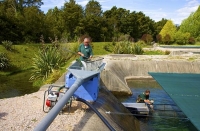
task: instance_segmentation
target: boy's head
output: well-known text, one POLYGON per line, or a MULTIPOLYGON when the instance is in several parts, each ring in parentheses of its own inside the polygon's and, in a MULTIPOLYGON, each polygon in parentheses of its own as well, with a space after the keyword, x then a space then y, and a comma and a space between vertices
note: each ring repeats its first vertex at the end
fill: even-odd
POLYGON ((147 95, 151 94, 150 93, 150 90, 146 90, 145 93, 147 95))

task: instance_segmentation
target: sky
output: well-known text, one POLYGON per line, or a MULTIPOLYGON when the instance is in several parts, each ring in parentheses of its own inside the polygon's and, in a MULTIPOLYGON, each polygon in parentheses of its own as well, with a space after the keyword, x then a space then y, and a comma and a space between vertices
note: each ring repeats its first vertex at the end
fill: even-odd
MULTIPOLYGON (((101 6, 103 11, 109 10, 114 6, 116 6, 118 8, 123 8, 127 10, 130 10, 130 12, 134 11, 139 12, 139 11, 143 12, 146 16, 149 16, 152 20, 159 21, 163 18, 172 20, 174 24, 181 24, 182 20, 186 19, 192 12, 195 12, 200 4, 200 0, 95 0, 99 2, 101 6)), ((68 0, 43 0, 44 4, 44 5, 41 6, 41 10, 45 12, 45 14, 48 10, 49 9, 56 7, 61 8, 64 4, 64 3, 70 1, 68 0)), ((89 0, 75 0, 77 4, 82 5, 80 6, 85 7, 89 0)))

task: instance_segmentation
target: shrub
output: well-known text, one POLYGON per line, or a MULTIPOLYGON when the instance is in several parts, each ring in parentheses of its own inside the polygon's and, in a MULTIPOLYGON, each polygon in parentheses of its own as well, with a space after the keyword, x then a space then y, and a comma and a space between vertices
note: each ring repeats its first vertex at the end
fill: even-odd
POLYGON ((30 79, 32 80, 40 78, 46 79, 48 76, 56 70, 58 70, 64 63, 64 62, 63 58, 61 54, 58 50, 57 48, 50 47, 43 50, 39 50, 38 55, 37 53, 33 59, 33 72, 30 79))
POLYGON ((9 60, 6 54, 4 53, 0 53, 0 69, 3 70, 7 69, 10 65, 9 60))
POLYGON ((154 40, 153 39, 152 35, 148 34, 144 34, 141 39, 142 40, 147 44, 152 44, 150 43, 154 40))
POLYGON ((188 41, 190 45, 191 44, 195 44, 195 38, 194 37, 190 37, 188 41))
POLYGON ((139 43, 135 43, 134 46, 134 53, 138 55, 140 55, 144 53, 142 46, 143 45, 139 43))
POLYGON ((13 43, 10 41, 9 41, 5 40, 7 41, 2 41, 2 45, 6 48, 6 50, 12 51, 12 47, 13 43))
POLYGON ((103 48, 105 50, 109 52, 112 52, 112 44, 109 43, 109 44, 104 45, 103 48))
POLYGON ((165 51, 165 55, 169 55, 171 52, 167 50, 165 51))
POLYGON ((133 54, 134 52, 133 45, 134 44, 128 41, 122 41, 124 42, 120 42, 116 44, 113 50, 113 53, 118 54, 133 54))
POLYGON ((156 34, 156 39, 158 43, 161 43, 162 41, 162 37, 159 33, 157 36, 156 34))
POLYGON ((120 35, 120 38, 119 36, 118 41, 130 41, 128 40, 132 37, 131 36, 127 34, 122 34, 124 35, 120 35))
POLYGON ((141 41, 140 41, 136 43, 132 43, 128 41, 122 41, 124 42, 120 42, 116 44, 114 48, 113 53, 118 54, 143 54, 144 50, 143 52, 142 45, 145 43, 141 41))

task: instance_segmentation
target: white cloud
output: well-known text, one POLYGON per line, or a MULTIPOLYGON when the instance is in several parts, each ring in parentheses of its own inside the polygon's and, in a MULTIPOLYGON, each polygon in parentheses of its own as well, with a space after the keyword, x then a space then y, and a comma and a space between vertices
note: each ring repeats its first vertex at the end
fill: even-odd
POLYGON ((66 0, 43 0, 44 5, 40 6, 43 8, 53 8, 57 6, 59 8, 64 5, 65 1, 66 0))
POLYGON ((184 7, 177 10, 176 9, 177 17, 179 18, 176 18, 179 23, 181 23, 181 21, 187 18, 191 13, 196 11, 200 4, 200 2, 197 0, 186 0, 187 2, 184 7))
POLYGON ((77 1, 78 4, 82 6, 86 6, 86 4, 87 4, 89 0, 83 0, 82 2, 82 0, 79 2, 77 1))

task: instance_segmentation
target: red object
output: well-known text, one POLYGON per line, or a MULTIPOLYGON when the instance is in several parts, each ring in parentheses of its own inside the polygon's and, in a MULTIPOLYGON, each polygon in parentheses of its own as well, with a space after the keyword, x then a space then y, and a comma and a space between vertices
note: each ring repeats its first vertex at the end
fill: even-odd
POLYGON ((47 99, 46 101, 46 105, 49 107, 51 107, 51 101, 47 99))

